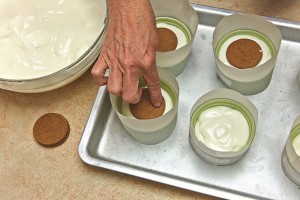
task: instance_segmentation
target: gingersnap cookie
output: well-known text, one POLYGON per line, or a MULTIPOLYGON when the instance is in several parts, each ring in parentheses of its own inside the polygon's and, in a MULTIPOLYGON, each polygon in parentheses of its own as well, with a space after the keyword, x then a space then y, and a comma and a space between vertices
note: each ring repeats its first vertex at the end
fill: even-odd
POLYGON ((66 118, 60 114, 56 113, 47 113, 39 118, 35 123, 33 127, 33 133, 34 137, 39 144, 49 147, 57 146, 63 143, 68 137, 70 131, 70 127, 68 122, 66 118))
POLYGON ((254 67, 258 65, 262 58, 263 54, 261 47, 254 41, 249 39, 240 39, 231 43, 228 47, 226 54, 227 59, 230 64, 237 68, 242 69, 250 68, 254 67))
POLYGON ((157 28, 158 40, 158 46, 157 51, 162 52, 166 52, 175 50, 177 46, 178 42, 178 41, 177 37, 175 33, 169 29, 165 28, 157 28))
POLYGON ((138 119, 151 119, 156 118, 162 115, 164 115, 163 114, 165 110, 165 102, 164 97, 160 107, 154 107, 151 102, 149 90, 148 88, 144 88, 142 93, 140 101, 136 104, 129 104, 130 110, 133 116, 137 118, 138 119))

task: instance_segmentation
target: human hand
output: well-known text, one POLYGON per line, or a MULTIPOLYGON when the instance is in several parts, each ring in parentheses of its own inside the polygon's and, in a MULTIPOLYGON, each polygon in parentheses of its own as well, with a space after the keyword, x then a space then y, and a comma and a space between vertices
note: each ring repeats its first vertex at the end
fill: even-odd
POLYGON ((154 14, 151 6, 149 0, 129 0, 125 1, 119 0, 108 0, 109 12, 109 18, 107 31, 105 39, 103 43, 102 50, 100 55, 92 70, 92 74, 94 78, 99 85, 106 85, 109 92, 113 94, 122 96, 123 101, 130 103, 136 103, 140 100, 142 89, 138 88, 139 78, 143 77, 150 91, 151 102, 154 106, 159 107, 162 101, 162 96, 160 86, 160 82, 156 67, 155 57, 158 40, 156 30, 156 24, 154 14), (106 69, 109 69, 109 77, 105 77, 106 69))

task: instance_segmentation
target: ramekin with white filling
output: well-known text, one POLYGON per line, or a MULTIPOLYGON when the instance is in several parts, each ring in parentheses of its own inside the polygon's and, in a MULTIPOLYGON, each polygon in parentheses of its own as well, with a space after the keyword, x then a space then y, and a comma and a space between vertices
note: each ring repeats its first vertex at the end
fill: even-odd
POLYGON ((237 92, 229 89, 217 89, 207 93, 198 99, 192 108, 190 116, 190 124, 189 137, 190 143, 195 153, 208 162, 217 165, 227 165, 235 162, 242 158, 249 148, 254 138, 256 130, 258 117, 257 109, 248 98, 237 92))

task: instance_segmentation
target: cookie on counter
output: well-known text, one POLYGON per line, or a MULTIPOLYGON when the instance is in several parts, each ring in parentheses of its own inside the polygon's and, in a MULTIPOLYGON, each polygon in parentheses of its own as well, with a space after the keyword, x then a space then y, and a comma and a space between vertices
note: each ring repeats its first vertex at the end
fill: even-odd
POLYGON ((47 113, 39 118, 35 123, 33 127, 33 133, 34 137, 38 143, 44 146, 50 147, 54 147, 59 145, 65 142, 69 135, 70 130, 70 126, 68 121, 67 120, 63 115, 56 113, 47 113))

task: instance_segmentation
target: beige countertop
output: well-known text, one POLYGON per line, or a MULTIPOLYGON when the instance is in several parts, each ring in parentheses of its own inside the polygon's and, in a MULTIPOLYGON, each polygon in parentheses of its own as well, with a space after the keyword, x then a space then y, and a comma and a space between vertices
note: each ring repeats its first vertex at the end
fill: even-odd
MULTIPOLYGON (((0 199, 7 199, 128 199, 206 199, 216 199, 212 197, 127 175, 103 169, 96 169, 83 163, 78 156, 78 145, 99 87, 94 82, 89 71, 76 81, 60 89, 40 94, 21 94, 0 89, 0 157, 1 161, 0 170, 0 199), (70 136, 64 144, 55 148, 45 148, 37 144, 33 137, 32 130, 34 122, 42 115, 49 112, 56 112, 64 115, 69 121, 71 128, 70 136)), ((236 10, 291 20, 300 21, 300 1, 292 0, 281 1, 277 0, 251 0, 247 1, 237 0, 191 0, 190 2, 216 7, 236 10)))

